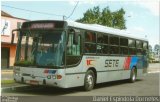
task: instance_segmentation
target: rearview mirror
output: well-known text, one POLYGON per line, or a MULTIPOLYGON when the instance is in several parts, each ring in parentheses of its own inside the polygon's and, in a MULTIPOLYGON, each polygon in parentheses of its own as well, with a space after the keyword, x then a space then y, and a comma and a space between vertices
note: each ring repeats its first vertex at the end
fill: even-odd
POLYGON ((76 33, 74 33, 73 38, 73 43, 74 45, 78 45, 78 34, 76 33))
POLYGON ((20 29, 16 29, 12 30, 11 43, 12 45, 14 42, 14 40, 15 36, 14 31, 20 31, 20 29))
POLYGON ((69 34, 73 34, 73 43, 74 45, 78 45, 78 37, 80 33, 80 30, 71 28, 69 31, 69 34))

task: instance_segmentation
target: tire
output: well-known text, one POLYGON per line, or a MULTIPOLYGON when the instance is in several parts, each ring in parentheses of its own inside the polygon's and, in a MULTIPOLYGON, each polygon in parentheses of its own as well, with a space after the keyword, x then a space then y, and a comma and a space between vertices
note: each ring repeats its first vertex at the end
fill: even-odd
POLYGON ((136 80, 137 74, 136 76, 137 72, 136 74, 136 69, 134 67, 131 71, 130 80, 131 83, 134 83, 136 80))
POLYGON ((88 70, 85 76, 84 83, 84 89, 85 91, 89 91, 93 89, 95 85, 95 75, 93 71, 92 70, 88 70))

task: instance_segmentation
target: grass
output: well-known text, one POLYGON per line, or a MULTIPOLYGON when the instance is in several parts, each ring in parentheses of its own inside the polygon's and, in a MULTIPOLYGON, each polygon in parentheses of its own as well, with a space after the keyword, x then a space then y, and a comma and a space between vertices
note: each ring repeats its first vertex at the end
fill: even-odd
POLYGON ((1 84, 12 84, 16 82, 13 80, 1 80, 1 84))

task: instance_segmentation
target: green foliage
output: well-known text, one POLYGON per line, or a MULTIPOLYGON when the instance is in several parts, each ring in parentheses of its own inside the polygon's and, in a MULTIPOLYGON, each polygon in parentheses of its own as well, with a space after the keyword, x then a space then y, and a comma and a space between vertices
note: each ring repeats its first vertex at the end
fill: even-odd
POLYGON ((157 43, 154 47, 154 51, 157 53, 160 52, 160 45, 158 44, 157 43))
POLYGON ((12 84, 16 82, 13 80, 1 80, 1 84, 3 85, 4 84, 12 84))
POLYGON ((101 13, 99 6, 97 6, 92 9, 88 9, 84 14, 84 17, 77 20, 76 21, 78 22, 92 24, 96 24, 94 23, 110 27, 112 27, 120 29, 126 29, 124 16, 125 14, 125 12, 123 8, 120 9, 120 10, 113 12, 110 11, 109 7, 104 8, 101 13))

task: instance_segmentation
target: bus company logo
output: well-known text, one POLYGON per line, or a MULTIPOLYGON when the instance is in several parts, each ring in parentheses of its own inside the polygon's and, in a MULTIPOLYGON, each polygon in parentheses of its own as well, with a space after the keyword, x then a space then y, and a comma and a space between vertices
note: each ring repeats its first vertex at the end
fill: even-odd
POLYGON ((54 74, 58 71, 54 70, 51 70, 45 69, 44 72, 44 74, 54 74))
POLYGON ((92 65, 94 65, 95 60, 86 60, 86 62, 87 66, 92 65))

